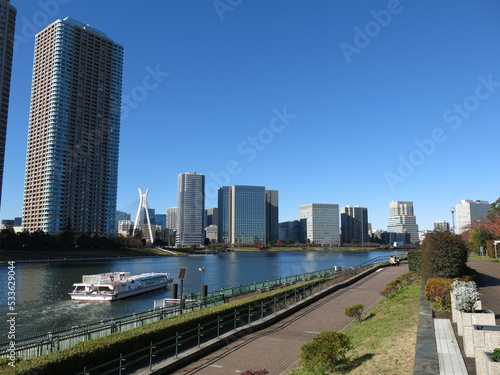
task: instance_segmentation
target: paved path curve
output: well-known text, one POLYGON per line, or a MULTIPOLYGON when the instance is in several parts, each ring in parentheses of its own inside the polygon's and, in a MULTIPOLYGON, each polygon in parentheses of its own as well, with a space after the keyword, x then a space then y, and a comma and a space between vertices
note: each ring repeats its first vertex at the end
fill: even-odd
POLYGON ((236 374, 251 370, 255 371, 265 369, 271 374, 285 374, 295 366, 300 356, 300 349, 302 345, 309 341, 320 332, 333 330, 340 331, 348 326, 354 319, 344 316, 344 309, 351 305, 361 303, 365 306, 365 311, 372 307, 381 297, 380 292, 387 283, 408 271, 408 266, 403 264, 398 267, 386 267, 378 270, 346 288, 337 291, 325 297, 268 328, 246 336, 191 364, 173 373, 177 375, 190 375, 194 374, 213 375, 219 375, 236 374))
POLYGON ((476 270, 478 274, 476 280, 481 296, 482 308, 490 310, 494 312, 496 316, 496 325, 500 325, 500 263, 474 259, 469 259, 468 266, 476 270))

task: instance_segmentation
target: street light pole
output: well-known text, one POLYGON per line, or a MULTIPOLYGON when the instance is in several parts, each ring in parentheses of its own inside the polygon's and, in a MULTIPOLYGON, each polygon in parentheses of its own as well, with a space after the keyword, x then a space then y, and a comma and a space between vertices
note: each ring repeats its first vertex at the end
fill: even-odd
POLYGON ((452 233, 455 233, 455 225, 454 216, 455 208, 454 207, 450 208, 450 209, 452 217, 452 233))

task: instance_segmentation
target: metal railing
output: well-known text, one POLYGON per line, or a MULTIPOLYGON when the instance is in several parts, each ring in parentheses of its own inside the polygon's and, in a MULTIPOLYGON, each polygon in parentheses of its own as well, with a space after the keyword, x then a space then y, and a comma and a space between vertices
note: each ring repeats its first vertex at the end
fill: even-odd
POLYGON ((123 354, 112 360, 89 369, 85 368, 78 375, 99 375, 132 373, 140 369, 148 368, 152 371, 154 365, 161 361, 175 361, 183 352, 195 348, 200 348, 212 340, 224 340, 232 333, 250 327, 254 324, 291 307, 308 297, 335 284, 343 282, 371 268, 376 264, 388 262, 389 256, 381 256, 345 271, 334 274, 329 274, 322 272, 318 273, 319 278, 306 285, 301 286, 285 292, 266 301, 262 301, 256 305, 250 305, 231 311, 208 322, 199 323, 198 326, 187 331, 181 332, 156 343, 151 342, 148 346, 127 354, 123 354))
MULTIPOLYGON (((76 326, 68 330, 67 329, 56 332, 50 332, 46 334, 33 336, 24 339, 16 340, 16 348, 15 350, 17 358, 28 359, 38 357, 52 352, 69 348, 80 342, 139 327, 150 323, 157 322, 163 319, 181 314, 181 312, 178 307, 168 307, 152 311, 142 312, 113 319, 89 324, 84 326, 76 326)), ((200 309, 206 307, 224 303, 224 298, 221 296, 214 296, 198 301, 186 302, 183 312, 188 312, 200 309)), ((3 343, 0 352, 0 357, 4 357, 8 356, 7 349, 3 343)))
MULTIPOLYGON (((274 289, 281 286, 291 285, 297 282, 311 280, 318 277, 337 275, 335 279, 339 282, 357 274, 367 267, 377 263, 388 262, 389 256, 380 256, 350 269, 339 272, 337 267, 263 282, 221 290, 216 292, 209 293, 206 298, 201 298, 200 294, 192 293, 186 297, 195 301, 187 302, 183 311, 177 306, 151 310, 121 317, 97 322, 83 326, 79 326, 43 334, 34 335, 16 340, 16 358, 28 359, 44 355, 55 351, 69 348, 80 342, 135 328, 140 326, 159 321, 165 318, 174 316, 206 307, 224 303, 227 298, 243 294, 274 289)), ((5 341, 0 344, 0 357, 6 357, 10 356, 9 342, 5 341)))

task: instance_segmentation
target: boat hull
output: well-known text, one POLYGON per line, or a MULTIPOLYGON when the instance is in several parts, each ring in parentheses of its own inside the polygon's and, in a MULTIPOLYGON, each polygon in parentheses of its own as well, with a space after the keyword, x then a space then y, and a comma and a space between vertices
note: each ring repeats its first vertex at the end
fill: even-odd
POLYGON ((169 283, 165 281, 165 283, 138 289, 115 294, 106 295, 92 294, 70 293, 71 299, 77 301, 106 301, 108 302, 133 296, 162 288, 167 287, 169 283))

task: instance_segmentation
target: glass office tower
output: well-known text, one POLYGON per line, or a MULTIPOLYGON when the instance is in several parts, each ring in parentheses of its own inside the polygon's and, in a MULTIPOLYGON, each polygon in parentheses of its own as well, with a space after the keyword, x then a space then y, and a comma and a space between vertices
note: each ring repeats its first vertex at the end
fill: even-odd
POLYGON ((264 186, 252 186, 236 185, 230 187, 226 186, 220 187, 218 194, 219 223, 218 227, 219 233, 219 242, 238 244, 252 244, 256 242, 266 243, 266 191, 264 186))

